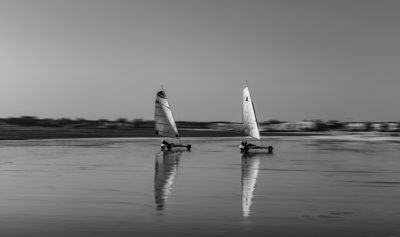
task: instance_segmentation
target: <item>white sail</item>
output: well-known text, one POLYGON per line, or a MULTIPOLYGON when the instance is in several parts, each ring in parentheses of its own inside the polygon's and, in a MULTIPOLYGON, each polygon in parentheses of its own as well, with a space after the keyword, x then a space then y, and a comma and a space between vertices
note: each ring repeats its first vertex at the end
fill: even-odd
POLYGON ((254 156, 250 157, 246 156, 242 157, 242 208, 243 216, 247 218, 250 214, 250 210, 252 202, 253 195, 255 188, 256 185, 260 162, 258 157, 254 156))
POLYGON ((155 172, 155 198, 156 206, 157 210, 163 210, 165 206, 165 203, 171 193, 173 183, 177 173, 179 162, 181 156, 181 152, 166 153, 162 152, 156 155, 155 172))
POLYGON ((172 111, 165 93, 163 90, 162 90, 157 93, 156 97, 155 106, 155 124, 156 134, 160 136, 167 137, 177 138, 179 135, 175 121, 173 116, 172 111))
POLYGON ((254 138, 260 140, 260 135, 258 127, 257 120, 255 112, 254 107, 250 94, 248 87, 245 87, 243 91, 243 112, 242 116, 243 126, 244 132, 246 136, 249 136, 254 138))

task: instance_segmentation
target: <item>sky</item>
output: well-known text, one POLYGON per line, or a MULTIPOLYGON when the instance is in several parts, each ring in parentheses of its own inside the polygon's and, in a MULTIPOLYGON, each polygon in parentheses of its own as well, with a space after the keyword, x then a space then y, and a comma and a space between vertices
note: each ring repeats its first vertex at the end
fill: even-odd
POLYGON ((241 121, 242 101, 242 92, 247 80, 259 121, 274 119, 289 121, 312 119, 352 121, 400 121, 400 115, 400 42, 400 1, 391 0, 290 0, 109 0, 0 0, 0 117, 36 116, 41 118, 132 119, 154 119, 154 97, 163 84, 176 120, 209 121, 241 121))

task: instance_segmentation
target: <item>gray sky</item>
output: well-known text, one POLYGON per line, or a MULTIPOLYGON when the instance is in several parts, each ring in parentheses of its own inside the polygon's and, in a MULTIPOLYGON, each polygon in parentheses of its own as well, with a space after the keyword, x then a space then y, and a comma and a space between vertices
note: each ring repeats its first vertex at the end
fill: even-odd
POLYGON ((377 121, 400 120, 400 47, 400 1, 302 0, 283 1, 243 0, 140 0, 136 1, 110 0, 0 0, 0 117, 29 115, 54 118, 60 117, 97 119, 101 118, 114 119, 119 117, 153 119, 155 94, 163 83, 177 120, 209 121, 214 120, 241 121, 242 90, 247 79, 260 121, 274 119, 294 121, 305 119, 373 120, 377 121))

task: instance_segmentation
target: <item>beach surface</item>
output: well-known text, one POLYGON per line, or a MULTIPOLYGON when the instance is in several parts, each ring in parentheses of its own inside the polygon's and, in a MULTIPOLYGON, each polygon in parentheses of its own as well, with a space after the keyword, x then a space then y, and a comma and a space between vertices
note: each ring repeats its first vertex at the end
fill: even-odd
POLYGON ((242 155, 238 150, 239 138, 208 138, 194 137, 186 138, 182 142, 192 144, 192 152, 160 152, 159 138, 109 138, 0 141, 0 232, 2 236, 229 236, 389 236, 400 236, 400 183, 399 138, 393 137, 379 138, 369 137, 362 139, 354 136, 330 137, 321 136, 295 137, 264 137, 263 144, 274 146, 274 153, 242 155))

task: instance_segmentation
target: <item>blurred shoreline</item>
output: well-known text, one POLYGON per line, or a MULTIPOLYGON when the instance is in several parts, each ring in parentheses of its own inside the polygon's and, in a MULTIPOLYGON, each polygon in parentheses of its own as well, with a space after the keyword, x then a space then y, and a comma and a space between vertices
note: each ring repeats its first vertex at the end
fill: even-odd
MULTIPOLYGON (((103 119, 97 120, 75 119, 61 118, 63 119, 42 119, 31 116, 21 116, 23 117, 0 119, 0 140, 52 139, 75 138, 109 138, 118 137, 122 138, 137 137, 159 137, 155 134, 154 125, 154 121, 141 119, 129 120, 122 118, 112 121, 103 119)), ((400 132, 400 123, 391 122, 381 123, 348 123, 336 121, 315 121, 285 122, 275 121, 271 121, 259 123, 259 128, 262 136, 330 136, 356 134, 363 136, 399 136, 400 132)), ((177 121, 179 132, 181 137, 243 137, 242 128, 242 124, 238 122, 214 121, 204 122, 182 121, 177 121)))

